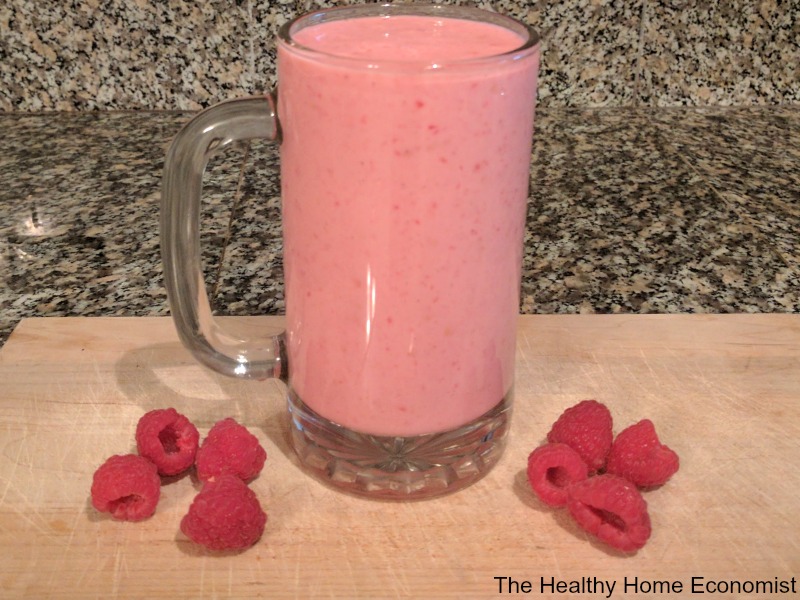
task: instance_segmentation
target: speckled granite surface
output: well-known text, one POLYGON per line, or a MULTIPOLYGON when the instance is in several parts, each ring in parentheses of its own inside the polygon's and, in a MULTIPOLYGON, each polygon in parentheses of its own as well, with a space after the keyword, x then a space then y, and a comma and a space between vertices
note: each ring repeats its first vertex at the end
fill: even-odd
POLYGON ((537 138, 522 307, 524 312, 675 312, 800 311, 800 145, 800 110, 740 108, 646 111, 560 111, 537 138))
MULTIPOLYGON (((532 196, 526 240, 521 306, 523 312, 800 312, 800 109, 792 107, 748 108, 592 109, 551 109, 538 112, 532 169, 532 196)), ((0 115, 5 147, 0 159, 0 344, 22 317, 50 315, 168 315, 159 262, 158 221, 161 170, 167 142, 191 114, 167 112, 0 115)), ((234 148, 211 164, 207 175, 202 233, 206 279, 218 314, 281 313, 284 305, 276 154, 267 143, 234 148)))
POLYGON ((800 103, 800 3, 795 0, 733 0, 721 2, 708 2, 700 0, 661 0, 657 2, 646 2, 643 13, 639 72, 639 97, 642 104, 662 106, 679 105, 732 105, 769 103, 778 100, 783 103, 800 103))
MULTIPOLYGON (((123 109, 196 109, 234 96, 262 91, 274 83, 274 35, 280 25, 290 18, 319 6, 336 5, 356 0, 210 0, 200 3, 189 0, 105 0, 8 0, 0 8, 0 111, 123 109)), ((543 36, 540 94, 540 107, 783 104, 800 102, 800 32, 800 3, 796 0, 729 0, 709 3, 697 0, 463 0, 519 18, 537 28, 543 36)), ((457 5, 462 0, 444 0, 457 5)))

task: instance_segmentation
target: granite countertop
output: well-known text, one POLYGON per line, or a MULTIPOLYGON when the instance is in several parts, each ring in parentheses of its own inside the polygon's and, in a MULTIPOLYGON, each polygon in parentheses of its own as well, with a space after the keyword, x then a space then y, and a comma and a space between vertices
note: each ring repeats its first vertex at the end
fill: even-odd
MULTIPOLYGON (((539 110, 537 117, 521 302, 522 313, 613 312, 800 312, 800 105, 704 108, 600 108, 539 110)), ((0 156, 0 346, 21 318, 32 316, 105 315, 167 315, 168 309, 159 261, 158 230, 161 169, 168 141, 192 115, 186 112, 79 112, 38 114, 0 113, 5 148, 0 156)), ((207 172, 202 232, 203 256, 210 298, 217 314, 279 314, 284 308, 276 150, 260 142, 235 147, 213 161, 207 172)))

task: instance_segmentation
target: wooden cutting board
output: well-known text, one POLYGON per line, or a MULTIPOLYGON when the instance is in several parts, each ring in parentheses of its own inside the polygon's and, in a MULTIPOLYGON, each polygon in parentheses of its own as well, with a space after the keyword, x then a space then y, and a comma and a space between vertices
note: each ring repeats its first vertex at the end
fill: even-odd
MULTIPOLYGON (((651 315, 521 316, 519 323, 517 394, 509 447, 500 463, 486 478, 464 491, 439 499, 410 503, 387 503, 354 498, 324 487, 300 470, 289 446, 281 385, 273 381, 249 382, 222 378, 197 365, 180 345, 169 318, 42 318, 23 321, 0 352, 0 598, 249 598, 253 597, 486 598, 509 595, 566 598, 632 597, 658 582, 647 597, 690 597, 693 583, 714 599, 740 595, 709 592, 757 581, 789 587, 800 574, 800 315, 651 315), (266 468, 252 485, 270 516, 259 544, 241 554, 211 554, 190 544, 179 532, 179 523, 197 489, 190 476, 165 485, 156 515, 143 523, 119 523, 95 512, 88 499, 92 472, 109 455, 134 450, 134 425, 145 411, 170 405, 189 416, 204 434, 215 421, 230 415, 249 426, 270 454, 266 468), (663 488, 646 492, 654 533, 646 547, 633 556, 622 556, 588 539, 562 511, 546 508, 530 493, 525 476, 526 459, 562 410, 586 397, 607 402, 618 430, 644 417, 653 419, 663 440, 681 455, 681 471, 663 488)), ((280 327, 280 318, 254 319, 254 325, 280 327)))

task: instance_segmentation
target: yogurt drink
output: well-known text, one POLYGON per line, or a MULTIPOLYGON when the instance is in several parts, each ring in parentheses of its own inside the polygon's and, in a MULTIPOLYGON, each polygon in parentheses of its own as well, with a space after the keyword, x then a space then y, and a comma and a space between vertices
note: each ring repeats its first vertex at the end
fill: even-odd
POLYGON ((486 22, 439 16, 396 15, 341 19, 306 26, 278 44, 278 114, 283 125, 281 151, 287 331, 291 391, 315 413, 347 429, 371 435, 408 437, 450 430, 466 425, 508 399, 512 390, 523 232, 525 225, 538 55, 516 53, 526 41, 510 29, 486 22))

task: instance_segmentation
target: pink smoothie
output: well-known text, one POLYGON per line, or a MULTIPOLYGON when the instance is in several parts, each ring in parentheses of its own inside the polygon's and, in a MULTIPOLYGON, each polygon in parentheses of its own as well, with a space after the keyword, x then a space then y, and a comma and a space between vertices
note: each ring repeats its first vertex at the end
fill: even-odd
POLYGON ((287 330, 291 387, 308 406, 327 419, 357 431, 377 435, 411 436, 457 428, 483 415, 510 394, 512 388, 522 246, 528 188, 538 49, 491 59, 477 59, 514 51, 525 42, 517 34, 496 25, 447 18, 394 16, 347 19, 308 27, 294 34, 295 41, 316 53, 279 44, 279 113, 283 129, 281 156, 284 232, 287 330))

